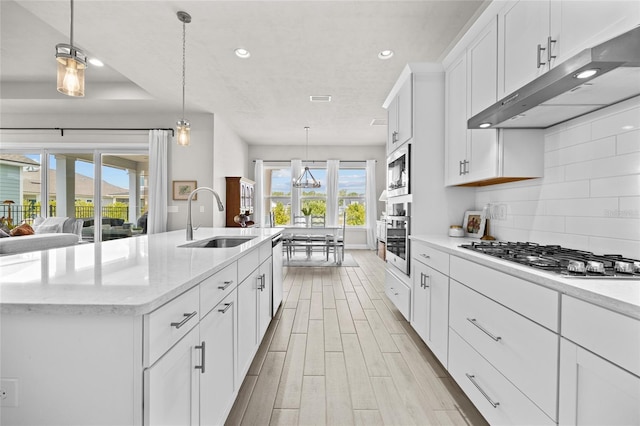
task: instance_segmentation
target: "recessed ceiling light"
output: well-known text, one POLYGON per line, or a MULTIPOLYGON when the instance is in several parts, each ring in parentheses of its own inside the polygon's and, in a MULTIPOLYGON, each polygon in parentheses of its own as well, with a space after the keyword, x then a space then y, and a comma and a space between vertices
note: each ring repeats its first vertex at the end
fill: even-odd
POLYGON ((378 126, 387 125, 387 120, 385 119, 374 118, 370 123, 370 126, 378 126))
POLYGON ((600 71, 600 70, 596 68, 594 69, 589 69, 576 74, 574 77, 580 79, 584 79, 592 77, 600 71))
POLYGON ((482 122, 479 126, 479 128, 489 128, 491 125, 491 123, 487 122, 483 123, 482 122))
POLYGON ((249 58, 251 55, 249 51, 243 48, 238 48, 234 51, 237 57, 244 59, 249 58))
POLYGON ((332 97, 329 95, 311 95, 310 97, 310 101, 313 102, 331 102, 332 97))
POLYGON ((90 58, 89 61, 89 63, 97 67, 101 67, 104 66, 104 63, 100 60, 96 58, 90 58))
POLYGON ((378 53, 378 58, 382 60, 385 60, 391 58, 394 54, 395 53, 391 50, 383 50, 378 53))

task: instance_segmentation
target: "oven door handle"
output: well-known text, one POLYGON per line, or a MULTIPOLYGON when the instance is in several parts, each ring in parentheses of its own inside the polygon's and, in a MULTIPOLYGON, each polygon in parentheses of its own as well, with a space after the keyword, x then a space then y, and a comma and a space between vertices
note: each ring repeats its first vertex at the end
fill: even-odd
POLYGON ((390 221, 408 221, 410 220, 410 216, 387 216, 387 220, 390 221))

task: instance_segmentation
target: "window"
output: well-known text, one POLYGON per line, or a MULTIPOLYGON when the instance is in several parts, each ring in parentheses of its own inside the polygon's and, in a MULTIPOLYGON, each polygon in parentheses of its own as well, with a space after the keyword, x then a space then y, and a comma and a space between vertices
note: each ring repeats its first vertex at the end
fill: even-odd
POLYGON ((365 201, 366 185, 366 169, 362 168, 341 168, 338 173, 338 196, 339 224, 342 225, 343 217, 343 212, 346 212, 346 219, 348 227, 366 226, 366 205, 365 201))
MULTIPOLYGON (((310 170, 315 179, 322 184, 319 188, 302 188, 300 194, 300 207, 306 207, 311 209, 311 215, 326 215, 327 191, 327 177, 325 168, 317 168, 309 167, 310 170)), ((296 212, 295 214, 301 215, 301 212, 296 212)))
POLYGON ((289 166, 285 167, 265 165, 264 171, 265 175, 264 183, 265 187, 265 205, 274 215, 275 225, 285 225, 290 223, 291 219, 291 169, 289 166))

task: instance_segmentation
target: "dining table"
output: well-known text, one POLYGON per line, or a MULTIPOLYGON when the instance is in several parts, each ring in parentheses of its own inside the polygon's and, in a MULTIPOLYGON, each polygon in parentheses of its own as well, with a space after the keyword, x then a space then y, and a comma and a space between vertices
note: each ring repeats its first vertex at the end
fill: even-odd
POLYGON ((283 234, 284 245, 287 250, 287 260, 289 261, 293 251, 296 247, 305 248, 307 260, 310 259, 313 247, 323 247, 326 251, 327 261, 328 259, 328 249, 334 246, 334 262, 340 264, 343 256, 337 256, 337 247, 339 246, 338 233, 342 228, 342 226, 308 226, 304 224, 299 224, 295 225, 290 225, 278 226, 283 229, 283 234), (326 237, 324 239, 320 238, 322 236, 326 237))

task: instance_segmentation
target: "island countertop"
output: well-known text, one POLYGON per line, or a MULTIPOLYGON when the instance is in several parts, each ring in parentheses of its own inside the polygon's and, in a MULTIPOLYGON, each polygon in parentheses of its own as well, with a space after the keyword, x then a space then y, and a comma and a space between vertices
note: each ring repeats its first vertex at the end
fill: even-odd
POLYGON ((187 243, 185 230, 126 238, 99 243, 90 243, 67 247, 0 257, 0 307, 2 313, 38 312, 42 313, 139 315, 150 312, 241 257, 242 255, 282 232, 280 228, 202 228, 194 231, 194 241, 219 236, 255 236, 251 240, 233 248, 192 248, 178 247, 187 243))
POLYGON ((422 242, 432 247, 456 256, 482 265, 535 283, 592 303, 622 314, 635 318, 640 320, 640 280, 630 279, 598 279, 564 278, 547 272, 461 248, 460 245, 480 240, 465 238, 455 238, 438 235, 412 235, 410 239, 422 242))

